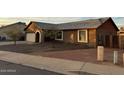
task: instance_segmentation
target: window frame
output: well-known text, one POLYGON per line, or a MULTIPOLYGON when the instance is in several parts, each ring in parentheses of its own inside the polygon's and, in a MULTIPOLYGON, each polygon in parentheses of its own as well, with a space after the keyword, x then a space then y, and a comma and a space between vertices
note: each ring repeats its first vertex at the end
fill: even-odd
POLYGON ((55 40, 59 40, 62 41, 63 40, 63 31, 57 31, 57 32, 61 32, 62 34, 61 33, 62 37, 61 39, 59 39, 57 38, 57 34, 56 32, 55 38, 55 40))
POLYGON ((88 31, 86 30, 78 30, 78 35, 77 33, 78 41, 79 42, 88 43, 88 31), (79 40, 79 35, 80 31, 85 32, 86 38, 86 40, 79 40))

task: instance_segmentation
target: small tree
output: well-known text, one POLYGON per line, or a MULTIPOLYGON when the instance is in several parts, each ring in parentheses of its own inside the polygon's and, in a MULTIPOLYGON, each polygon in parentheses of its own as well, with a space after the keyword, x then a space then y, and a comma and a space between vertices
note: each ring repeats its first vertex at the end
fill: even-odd
POLYGON ((22 34, 21 31, 19 31, 16 27, 12 29, 7 31, 6 34, 13 40, 15 45, 16 45, 16 42, 22 34))

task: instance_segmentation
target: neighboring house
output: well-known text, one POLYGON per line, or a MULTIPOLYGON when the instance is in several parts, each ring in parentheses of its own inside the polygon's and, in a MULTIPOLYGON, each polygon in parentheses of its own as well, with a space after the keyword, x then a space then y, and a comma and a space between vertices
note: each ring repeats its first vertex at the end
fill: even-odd
POLYGON ((15 31, 13 30, 16 29, 16 30, 21 32, 20 37, 19 35, 18 40, 21 39, 23 39, 25 37, 25 33, 24 29, 26 26, 26 24, 21 22, 17 22, 17 23, 12 24, 0 27, 0 41, 7 40, 12 40, 11 37, 10 38, 7 34, 7 32, 15 31))
POLYGON ((45 33, 50 32, 55 32, 55 40, 56 40, 68 43, 82 44, 86 44, 92 47, 96 47, 98 45, 102 45, 106 47, 114 47, 115 43, 116 45, 116 40, 114 40, 115 36, 117 36, 117 31, 119 31, 117 27, 111 18, 110 17, 108 18, 92 19, 83 21, 71 22, 67 23, 55 24, 46 23, 38 22, 30 22, 28 26, 25 28, 26 32, 26 39, 27 41, 36 42, 40 42, 38 43, 44 42, 45 37, 45 33))
POLYGON ((119 43, 119 47, 120 49, 124 49, 124 27, 120 27, 120 30, 118 31, 119 43))

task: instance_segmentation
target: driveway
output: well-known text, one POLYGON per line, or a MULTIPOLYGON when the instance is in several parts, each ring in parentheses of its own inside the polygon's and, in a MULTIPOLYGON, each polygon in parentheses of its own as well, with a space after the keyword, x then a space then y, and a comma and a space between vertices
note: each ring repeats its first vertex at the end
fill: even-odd
POLYGON ((119 56, 118 57, 118 65, 122 65, 123 63, 122 64, 123 60, 122 58, 123 52, 123 50, 115 49, 113 49, 105 48, 104 54, 105 52, 104 58, 104 62, 98 62, 97 59, 97 50, 95 49, 82 49, 72 50, 58 51, 50 51, 41 53, 37 52, 31 53, 35 55, 40 55, 46 57, 58 58, 63 59, 73 60, 78 61, 92 63, 98 64, 109 65, 113 65, 113 53, 115 50, 118 51, 119 56))

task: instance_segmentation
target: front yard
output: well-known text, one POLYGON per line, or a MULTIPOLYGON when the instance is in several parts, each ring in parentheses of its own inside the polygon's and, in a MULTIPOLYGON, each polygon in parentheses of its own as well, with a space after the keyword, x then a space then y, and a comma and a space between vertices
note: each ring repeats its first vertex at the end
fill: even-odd
POLYGON ((11 51, 15 52, 28 54, 32 55, 36 55, 48 57, 58 58, 65 59, 80 61, 86 62, 90 62, 99 64, 108 65, 113 65, 112 60, 113 62, 113 52, 114 50, 118 50, 119 52, 119 65, 123 64, 122 63, 122 55, 123 51, 118 49, 110 49, 106 48, 105 51, 105 59, 104 57, 105 61, 103 62, 98 62, 96 59, 96 49, 94 48, 90 48, 84 47, 77 45, 66 44, 60 43, 52 43, 48 42, 50 43, 38 44, 21 44, 14 46, 16 45, 8 45, 0 46, 0 50, 11 51))

